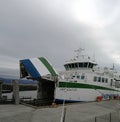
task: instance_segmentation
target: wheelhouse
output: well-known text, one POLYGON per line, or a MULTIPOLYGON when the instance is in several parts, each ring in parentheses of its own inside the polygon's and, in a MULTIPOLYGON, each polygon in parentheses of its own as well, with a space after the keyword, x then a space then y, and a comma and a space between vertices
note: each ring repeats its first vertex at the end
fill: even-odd
POLYGON ((77 69, 82 68, 91 68, 91 69, 98 64, 90 62, 76 62, 74 63, 68 63, 64 65, 65 69, 67 70, 74 69, 79 68, 77 69))

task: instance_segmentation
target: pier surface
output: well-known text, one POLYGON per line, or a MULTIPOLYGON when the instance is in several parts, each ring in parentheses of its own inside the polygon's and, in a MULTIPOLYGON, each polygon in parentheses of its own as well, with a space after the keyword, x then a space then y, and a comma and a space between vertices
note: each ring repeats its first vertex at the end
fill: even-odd
MULTIPOLYGON (((111 100, 109 101, 95 102, 87 103, 66 104, 66 113, 65 122, 120 122, 120 100, 111 100)), ((22 105, 0 105, 0 122, 60 122, 60 120, 62 112, 62 108, 61 104, 59 107, 59 104, 56 108, 52 108, 49 106, 50 107, 35 108, 22 105)))

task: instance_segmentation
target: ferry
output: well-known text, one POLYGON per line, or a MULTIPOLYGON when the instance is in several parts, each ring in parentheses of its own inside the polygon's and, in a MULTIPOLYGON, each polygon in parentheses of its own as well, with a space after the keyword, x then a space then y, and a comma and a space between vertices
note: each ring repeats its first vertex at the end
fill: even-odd
POLYGON ((105 68, 100 68, 97 64, 95 60, 95 57, 91 58, 90 56, 86 55, 84 50, 80 48, 81 49, 76 50, 77 52, 77 56, 74 58, 68 61, 64 64, 65 70, 64 72, 60 73, 60 77, 57 83, 55 91, 55 101, 58 102, 64 102, 62 101, 69 102, 84 102, 100 100, 104 100, 112 98, 117 99, 119 98, 120 94, 120 74, 115 71, 114 64, 112 68, 104 67, 105 68))
POLYGON ((81 48, 80 48, 76 51, 77 54, 74 58, 70 60, 65 62, 64 67, 65 67, 65 71, 58 73, 48 60, 44 57, 42 57, 27 59, 20 60, 20 78, 24 78, 26 77, 28 79, 37 80, 37 99, 45 99, 57 102, 83 102, 94 101, 98 100, 98 101, 102 100, 111 99, 118 99, 120 96, 120 74, 116 71, 114 66, 111 68, 106 67, 102 68, 98 66, 95 60, 95 56, 91 57, 84 52, 86 51, 81 48))

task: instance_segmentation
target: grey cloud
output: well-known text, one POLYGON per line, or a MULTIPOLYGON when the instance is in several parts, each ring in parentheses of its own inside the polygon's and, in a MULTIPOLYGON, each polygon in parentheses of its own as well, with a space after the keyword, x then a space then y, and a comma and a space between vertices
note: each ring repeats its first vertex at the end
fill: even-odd
MULTIPOLYGON (((109 55, 103 51, 100 46, 101 40, 110 39, 108 38, 116 39, 116 43, 118 43, 119 37, 118 28, 120 24, 119 22, 113 26, 109 25, 104 28, 95 28, 87 25, 87 24, 80 22, 76 22, 71 15, 71 6, 74 1, 54 0, 51 1, 47 0, 34 0, 36 1, 30 0, 17 0, 19 1, 14 0, 8 1, 4 0, 0 2, 0 17, 1 15, 0 24, 0 55, 4 55, 4 56, 13 58, 16 62, 24 58, 29 58, 33 57, 44 56, 48 58, 54 66, 58 69, 63 65, 64 61, 75 56, 73 51, 77 48, 82 47, 86 49, 90 53, 96 53, 97 57, 100 61, 98 62, 106 63, 106 58, 108 58, 109 62, 113 62, 109 55)), ((99 9, 103 17, 112 10, 111 6, 113 1, 111 0, 110 4, 104 3, 104 1, 100 2, 100 6, 109 7, 104 15, 103 11, 107 8, 101 10, 99 9)), ((114 8, 117 3, 115 3, 113 8, 114 8)))

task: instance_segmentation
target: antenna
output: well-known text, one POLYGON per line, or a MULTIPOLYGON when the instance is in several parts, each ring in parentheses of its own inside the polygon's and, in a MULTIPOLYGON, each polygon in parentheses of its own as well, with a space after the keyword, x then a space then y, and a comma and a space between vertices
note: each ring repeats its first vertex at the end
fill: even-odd
POLYGON ((76 58, 79 58, 80 54, 84 49, 82 48, 80 48, 74 51, 78 53, 77 54, 76 58))
POLYGON ((113 71, 115 68, 115 66, 113 62, 113 71))
POLYGON ((95 53, 93 53, 93 60, 96 61, 95 53))

